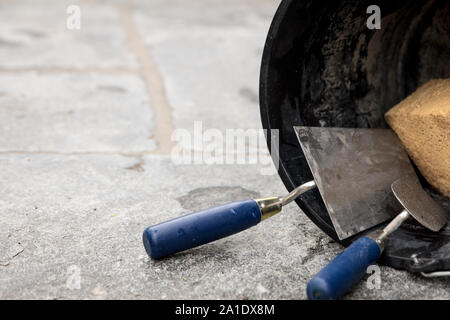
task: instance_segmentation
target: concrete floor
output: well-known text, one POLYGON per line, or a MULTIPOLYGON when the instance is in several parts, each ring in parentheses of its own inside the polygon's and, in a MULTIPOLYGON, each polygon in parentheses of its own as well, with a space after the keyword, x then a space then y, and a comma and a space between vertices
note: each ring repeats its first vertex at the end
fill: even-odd
MULTIPOLYGON (((285 189, 277 175, 262 175, 267 164, 206 165, 177 165, 170 154, 175 146, 170 134, 178 128, 193 133, 195 121, 201 121, 205 129, 217 128, 221 132, 231 128, 260 129, 258 98, 259 65, 266 35, 279 0, 216 0, 54 1, 48 0, 18 1, 0 0, 0 299, 305 299, 306 281, 343 249, 321 232, 293 203, 280 215, 238 235, 156 262, 149 260, 142 245, 141 234, 146 227, 181 214, 234 200, 284 194, 285 189), (74 4, 81 9, 81 30, 70 30, 66 28, 67 7, 74 4)), ((428 279, 381 266, 380 287, 372 289, 365 280, 345 299, 450 299, 449 281, 444 279, 428 279)))

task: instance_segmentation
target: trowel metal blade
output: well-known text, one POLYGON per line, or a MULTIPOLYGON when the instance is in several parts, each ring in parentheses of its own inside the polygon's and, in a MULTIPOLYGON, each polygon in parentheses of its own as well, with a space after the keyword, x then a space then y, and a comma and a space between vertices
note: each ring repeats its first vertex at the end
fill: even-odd
POLYGON ((414 174, 414 170, 404 149, 394 132, 388 129, 330 128, 306 127, 294 127, 309 166, 338 236, 342 240, 380 224, 392 218, 404 209, 391 193, 391 184, 405 175, 414 174))
POLYGON ((429 229, 436 232, 443 228, 446 224, 448 220, 448 215, 444 211, 423 189, 416 175, 416 174, 407 176, 396 181, 392 185, 392 191, 398 200, 414 219, 416 219, 420 224, 429 229))

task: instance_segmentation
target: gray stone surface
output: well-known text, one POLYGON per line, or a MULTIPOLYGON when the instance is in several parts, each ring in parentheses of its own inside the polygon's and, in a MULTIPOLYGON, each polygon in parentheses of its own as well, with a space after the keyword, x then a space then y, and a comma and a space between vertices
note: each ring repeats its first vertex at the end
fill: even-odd
POLYGON ((187 7, 184 1, 175 1, 171 3, 170 10, 166 10, 160 1, 149 2, 134 10, 135 20, 141 35, 152 50, 153 56, 163 76, 168 98, 172 107, 175 127, 192 130, 194 121, 202 120, 204 128, 217 128, 221 130, 233 128, 261 128, 258 102, 259 72, 263 48, 273 13, 275 13, 277 1, 212 1, 205 5, 205 1, 190 1, 187 7))
MULTIPOLYGON (((173 132, 161 132, 161 128, 193 129, 193 121, 203 121, 205 129, 260 128, 257 93, 260 56, 271 18, 279 1, 265 0, 175 0, 171 1, 153 0, 70 1, 81 6, 83 15, 82 32, 69 32, 64 29, 66 3, 47 0, 19 1, 0 0, 0 299, 304 299, 307 281, 343 249, 325 235, 292 203, 283 213, 243 233, 155 262, 147 258, 140 235, 147 226, 193 211, 235 200, 285 194, 285 189, 277 175, 261 175, 268 165, 175 165, 165 146, 157 138, 173 132), (173 119, 174 124, 159 123, 157 119, 173 119)), ((449 281, 445 279, 428 279, 381 266, 381 289, 369 290, 364 280, 346 299, 450 299, 449 281)))
POLYGON ((121 27, 119 16, 115 8, 104 4, 81 1, 62 0, 58 1, 48 0, 34 0, 30 1, 18 0, 13 2, 0 0, 0 68, 24 68, 35 67, 42 68, 55 67, 86 68, 137 67, 136 59, 126 48, 124 31, 121 27), (66 26, 66 22, 69 15, 65 11, 69 5, 79 5, 81 10, 81 30, 69 30, 66 26))
POLYGON ((90 152, 137 152, 152 151, 156 146, 152 139, 153 117, 149 99, 145 86, 139 77, 132 75, 79 74, 75 73, 41 74, 33 72, 23 72, 15 74, 0 74, 0 151, 90 152))

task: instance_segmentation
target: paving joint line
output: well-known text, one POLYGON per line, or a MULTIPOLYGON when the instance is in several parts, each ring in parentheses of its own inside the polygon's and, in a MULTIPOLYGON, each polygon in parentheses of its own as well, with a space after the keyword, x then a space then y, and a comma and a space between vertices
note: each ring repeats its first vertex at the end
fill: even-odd
POLYGON ((150 50, 145 44, 138 32, 132 19, 132 15, 129 8, 125 5, 118 5, 117 7, 123 27, 127 35, 127 44, 129 49, 136 57, 140 66, 140 74, 146 85, 150 100, 151 105, 155 120, 155 124, 153 134, 148 138, 153 138, 157 144, 157 148, 156 153, 165 154, 170 154, 175 143, 171 139, 171 135, 174 130, 172 115, 172 109, 168 101, 162 76, 155 62, 151 56, 150 50))

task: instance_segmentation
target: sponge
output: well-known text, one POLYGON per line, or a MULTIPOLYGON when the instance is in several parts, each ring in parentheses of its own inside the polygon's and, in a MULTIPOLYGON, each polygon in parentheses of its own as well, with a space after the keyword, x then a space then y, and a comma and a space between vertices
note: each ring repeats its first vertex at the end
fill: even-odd
POLYGON ((450 198, 450 78, 448 79, 439 79, 431 80, 422 86, 415 92, 386 113, 385 118, 388 123, 397 134, 405 147, 408 153, 426 180, 439 192, 450 198))

